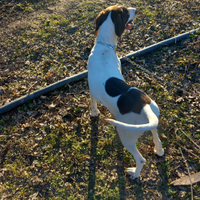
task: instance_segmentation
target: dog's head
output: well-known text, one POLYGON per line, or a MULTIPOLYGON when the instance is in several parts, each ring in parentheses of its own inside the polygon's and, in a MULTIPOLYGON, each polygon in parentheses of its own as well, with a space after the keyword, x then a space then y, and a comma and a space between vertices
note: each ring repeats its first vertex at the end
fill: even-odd
POLYGON ((131 22, 135 16, 136 10, 135 8, 128 8, 121 6, 117 4, 118 5, 112 6, 111 6, 100 12, 96 19, 96 24, 95 35, 97 36, 100 27, 107 18, 110 12, 111 12, 111 18, 115 28, 115 32, 118 37, 120 37, 125 29, 129 29, 130 30, 132 28, 130 22, 131 24, 131 22))

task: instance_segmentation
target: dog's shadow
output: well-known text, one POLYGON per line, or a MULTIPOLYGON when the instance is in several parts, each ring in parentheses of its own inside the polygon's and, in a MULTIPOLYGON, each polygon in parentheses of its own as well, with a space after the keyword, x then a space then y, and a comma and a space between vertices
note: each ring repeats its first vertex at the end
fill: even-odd
MULTIPOLYGON (((123 157, 124 158, 123 146, 119 137, 116 130, 116 135, 114 138, 114 143, 118 146, 117 151, 117 160, 118 164, 113 166, 112 169, 116 169, 117 171, 118 176, 119 198, 121 200, 128 198, 133 195, 135 199, 143 199, 144 195, 143 190, 145 190, 147 182, 143 183, 140 179, 130 180, 127 175, 126 177, 125 166, 126 168, 123 157), (130 188, 126 191, 127 184, 130 188), (118 147, 121 146, 120 148, 118 147)), ((98 168, 97 151, 97 147, 99 139, 98 130, 99 117, 91 117, 91 141, 90 164, 89 174, 88 187, 88 197, 87 199, 91 200, 95 199, 95 191, 96 173, 98 168)), ((145 145, 152 143, 153 143, 153 140, 152 133, 149 131, 143 134, 138 140, 139 142, 146 143, 145 145)), ((166 187, 166 182, 167 180, 163 182, 162 178, 161 181, 160 186, 161 188, 166 187)), ((147 177, 148 177, 149 169, 147 169, 147 172, 144 168, 145 171, 143 175, 147 177)), ((161 176, 165 175, 162 171, 158 170, 158 171, 161 176)), ((157 157, 156 155, 156 160, 158 158, 162 161, 163 161, 163 157, 157 157)), ((150 191, 149 193, 151 195, 152 195, 150 191)))
MULTIPOLYGON (((95 176, 96 170, 98 166, 96 157, 97 153, 98 133, 98 127, 99 117, 91 117, 91 143, 90 162, 89 180, 88 187, 88 199, 93 200, 95 196, 95 176)), ((125 171, 123 163, 123 151, 119 149, 123 149, 123 146, 121 142, 117 133, 116 131, 116 135, 114 139, 116 142, 117 140, 117 145, 120 145, 121 147, 122 148, 118 148, 117 153, 118 160, 120 164, 116 166, 112 166, 117 170, 118 177, 119 189, 119 198, 122 199, 126 199, 126 186, 125 175, 124 171, 125 171)))
POLYGON ((95 179, 96 167, 97 163, 96 159, 98 138, 98 125, 99 117, 91 117, 91 144, 90 161, 90 169, 89 176, 88 193, 88 199, 94 199, 95 189, 95 179))

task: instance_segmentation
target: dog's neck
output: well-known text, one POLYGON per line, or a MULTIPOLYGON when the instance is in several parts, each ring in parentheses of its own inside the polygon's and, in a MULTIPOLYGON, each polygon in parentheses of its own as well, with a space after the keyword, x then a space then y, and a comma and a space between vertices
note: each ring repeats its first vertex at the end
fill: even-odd
POLYGON ((99 30, 98 35, 96 40, 99 42, 106 44, 109 46, 111 46, 116 47, 117 43, 117 35, 115 34, 115 30, 114 23, 112 21, 111 16, 111 12, 110 12, 107 18, 100 27, 99 30))

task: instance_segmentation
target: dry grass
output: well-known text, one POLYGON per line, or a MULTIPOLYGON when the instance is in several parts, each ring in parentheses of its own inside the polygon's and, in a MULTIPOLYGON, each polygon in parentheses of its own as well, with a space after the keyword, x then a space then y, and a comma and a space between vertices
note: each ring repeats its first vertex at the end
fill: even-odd
MULTIPOLYGON (((131 64, 127 63, 123 65, 123 74, 129 84, 138 87, 150 95, 158 104, 161 111, 159 130, 166 156, 158 157, 152 153, 153 143, 151 134, 145 133, 139 140, 137 146, 147 161, 139 180, 131 181, 125 172, 126 168, 135 165, 132 155, 123 147, 113 127, 105 123, 103 119, 110 115, 107 109, 99 105, 101 113, 100 118, 90 119, 90 101, 87 80, 71 84, 40 98, 34 100, 0 117, 0 193, 2 199, 190 199, 190 186, 174 186, 170 184, 174 180, 188 174, 179 149, 180 145, 184 146, 183 153, 188 163, 191 174, 198 172, 200 168, 199 160, 195 156, 199 156, 199 150, 179 131, 175 134, 176 128, 181 129, 199 145, 200 131, 199 125, 200 115, 200 88, 199 84, 200 56, 200 37, 198 33, 185 40, 133 60, 163 78, 162 82, 146 74, 131 64), (179 90, 172 88, 171 84, 178 86, 179 90)), ((105 1, 77 1, 17 1, 0 3, 1 29, 0 68, 0 85, 1 105, 25 94, 31 87, 31 91, 37 90, 60 79, 85 70, 87 66, 87 59, 95 39, 93 34, 94 26, 94 20, 99 11, 112 4, 105 1), (17 22, 18 26, 13 25, 17 22)), ((178 34, 198 27, 200 22, 199 1, 191 0, 169 1, 150 1, 138 0, 134 2, 139 14, 134 21, 134 31, 126 32, 119 41, 118 52, 125 54, 142 48, 178 34)), ((194 199, 200 199, 200 192, 199 183, 193 185, 194 199)), ((130 1, 123 1, 124 5, 131 6, 130 1)))

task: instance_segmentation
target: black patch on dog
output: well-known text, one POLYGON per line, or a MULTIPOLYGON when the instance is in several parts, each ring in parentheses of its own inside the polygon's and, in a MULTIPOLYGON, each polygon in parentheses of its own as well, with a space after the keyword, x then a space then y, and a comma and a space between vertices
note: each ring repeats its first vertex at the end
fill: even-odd
POLYGON ((150 104, 151 101, 149 97, 143 92, 137 89, 130 89, 129 91, 124 94, 122 94, 118 100, 117 105, 121 114, 126 114, 132 111, 133 112, 139 114, 141 113, 141 111, 146 104, 150 104))
POLYGON ((111 78, 109 78, 106 82, 106 84, 105 89, 108 95, 112 97, 115 97, 122 94, 126 93, 130 88, 130 86, 126 84, 123 80, 113 77, 111 78))
POLYGON ((137 89, 130 89, 131 87, 124 82, 124 81, 117 78, 111 77, 113 78, 108 79, 106 82, 105 88, 108 95, 112 97, 117 97, 115 96, 121 95, 118 100, 117 103, 118 108, 120 112, 122 115, 125 114, 132 112, 139 114, 141 113, 141 111, 146 104, 150 104, 151 102, 150 98, 143 92, 137 89))

